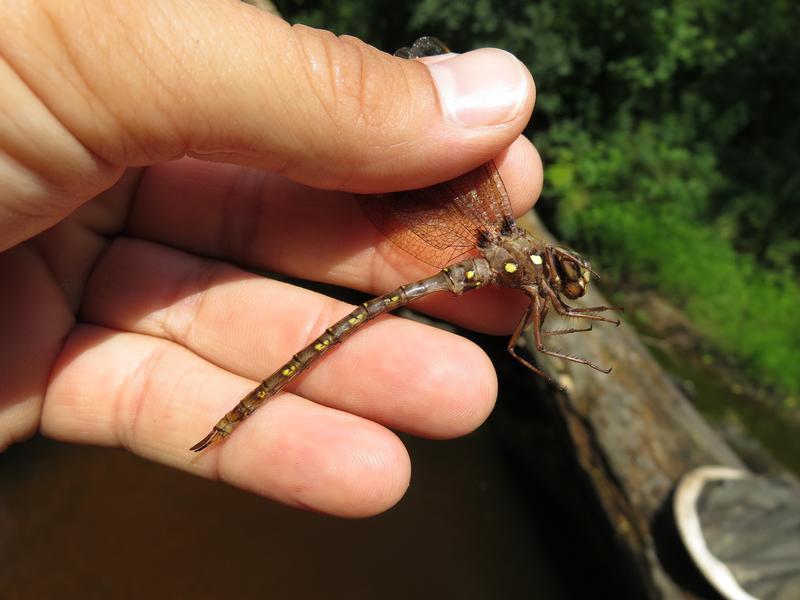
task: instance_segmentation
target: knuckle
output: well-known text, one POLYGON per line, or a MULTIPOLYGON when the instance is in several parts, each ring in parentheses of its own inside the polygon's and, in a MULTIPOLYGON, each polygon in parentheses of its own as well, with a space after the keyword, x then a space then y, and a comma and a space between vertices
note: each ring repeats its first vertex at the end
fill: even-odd
POLYGON ((405 85, 402 69, 397 67, 394 59, 390 59, 374 48, 351 36, 338 37, 329 32, 296 26, 295 31, 303 59, 304 71, 313 93, 338 136, 363 139, 364 130, 385 130, 398 114, 398 105, 404 95, 398 96, 398 87, 402 90, 405 85))

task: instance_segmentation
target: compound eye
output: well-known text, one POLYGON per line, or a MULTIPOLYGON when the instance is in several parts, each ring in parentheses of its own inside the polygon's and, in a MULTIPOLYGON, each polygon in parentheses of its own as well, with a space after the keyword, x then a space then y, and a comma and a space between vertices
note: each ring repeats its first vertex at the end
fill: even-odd
POLYGON ((586 288, 582 278, 577 281, 573 281, 569 282, 562 286, 562 291, 565 296, 570 299, 576 299, 581 297, 585 294, 586 288))
POLYGON ((566 260, 560 260, 560 264, 565 280, 569 282, 575 282, 582 278, 580 267, 575 262, 566 260))

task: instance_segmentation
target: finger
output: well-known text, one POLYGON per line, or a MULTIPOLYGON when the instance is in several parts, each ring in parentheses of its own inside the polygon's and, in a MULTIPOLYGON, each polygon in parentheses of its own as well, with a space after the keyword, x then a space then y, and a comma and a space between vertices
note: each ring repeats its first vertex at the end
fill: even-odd
MULTIPOLYGON (((230 166, 209 168, 209 164, 193 161, 181 161, 149 169, 141 184, 129 216, 128 231, 133 235, 162 242, 188 250, 306 279, 329 282, 378 294, 433 273, 432 268, 397 248, 377 231, 350 195, 322 192, 257 172, 245 172, 230 166)), ((421 304, 429 311, 470 327, 497 333, 511 331, 523 303, 507 292, 480 291, 455 300, 442 296, 421 304)), ((541 191, 542 175, 541 161, 535 148, 525 138, 520 138, 496 160, 516 215, 529 209, 541 191)))
MULTIPOLYGON (((111 328, 157 336, 177 342, 218 366, 254 380, 263 380, 327 328, 352 310, 351 306, 288 284, 250 275, 235 268, 142 241, 118 239, 98 265, 89 284, 80 318, 111 328)), ((460 336, 392 316, 364 325, 358 333, 324 357, 291 388, 293 392, 320 403, 375 420, 387 426, 428 437, 454 437, 472 431, 486 419, 496 398, 496 377, 490 361, 478 347, 460 336)), ((218 398, 218 418, 240 399, 228 393, 218 398)))
POLYGON ((8 103, 10 118, 2 141, 14 161, 7 164, 20 183, 10 205, 22 208, 34 204, 24 215, 36 214, 42 202, 65 215, 76 203, 110 184, 124 166, 153 164, 186 154, 266 168, 313 186, 362 192, 409 188, 448 179, 496 155, 519 135, 533 110, 534 88, 530 73, 513 56, 500 50, 484 49, 429 64, 392 57, 357 40, 301 26, 293 27, 276 17, 235 2, 126 1, 115 3, 87 3, 81 11, 64 2, 38 2, 23 11, 5 11, 0 52, 9 68, 1 80, 16 90, 7 97, 31 101, 8 103), (28 124, 35 113, 37 126, 28 124))
POLYGON ((280 394, 251 417, 221 446, 198 457, 187 449, 219 416, 219 397, 243 394, 255 384, 211 365, 176 344, 156 338, 82 325, 74 329, 53 372, 42 417, 42 430, 47 436, 74 442, 124 446, 144 457, 207 477, 215 478, 288 504, 344 516, 365 516, 381 512, 395 503, 407 489, 410 469, 408 456, 401 442, 388 430, 372 422, 306 401, 290 394, 280 394))
POLYGON ((52 364, 66 336, 74 324, 74 315, 63 302, 64 291, 39 253, 31 246, 17 247, 0 254, 0 280, 2 288, 0 295, 0 453, 13 443, 30 437, 37 431, 44 392, 52 364))

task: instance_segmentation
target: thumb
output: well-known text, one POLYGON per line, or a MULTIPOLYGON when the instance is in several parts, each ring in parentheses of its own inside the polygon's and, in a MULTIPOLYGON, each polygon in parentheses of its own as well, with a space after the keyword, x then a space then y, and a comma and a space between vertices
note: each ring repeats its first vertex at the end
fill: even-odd
POLYGON ((354 39, 288 23, 241 3, 164 1, 81 2, 81 6, 54 1, 33 3, 26 11, 3 10, 4 34, 0 39, 1 79, 11 84, 14 92, 5 94, 0 109, 16 127, 0 129, 0 144, 12 158, 10 184, 0 202, 43 202, 43 207, 20 209, 21 214, 57 218, 111 184, 125 167, 157 163, 186 154, 269 169, 314 187, 370 192, 417 187, 453 177, 496 155, 520 134, 532 111, 534 90, 530 73, 511 54, 490 48, 424 62, 396 58, 354 39))

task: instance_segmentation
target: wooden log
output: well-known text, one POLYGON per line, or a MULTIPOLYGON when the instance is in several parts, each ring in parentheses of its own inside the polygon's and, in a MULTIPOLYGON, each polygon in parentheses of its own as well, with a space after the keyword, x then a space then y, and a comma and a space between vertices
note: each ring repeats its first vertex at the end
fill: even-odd
MULTIPOLYGON (((634 330, 623 323, 620 327, 602 323, 595 325, 593 331, 545 339, 553 347, 591 360, 602 366, 614 366, 608 376, 585 366, 533 352, 536 362, 566 388, 565 392, 551 390, 579 464, 589 480, 619 544, 635 566, 644 588, 654 597, 673 598, 695 597, 663 563, 656 549, 654 530, 659 512, 668 509, 673 487, 682 475, 695 467, 711 464, 745 468, 732 450, 711 428, 642 344, 634 330)), ((538 237, 557 243, 532 211, 520 220, 521 224, 538 237)), ((571 304, 578 306, 610 305, 594 285, 585 297, 571 304)), ((525 341, 528 350, 536 348, 529 332, 525 341)), ((559 328, 557 321, 552 320, 547 329, 559 328)))

